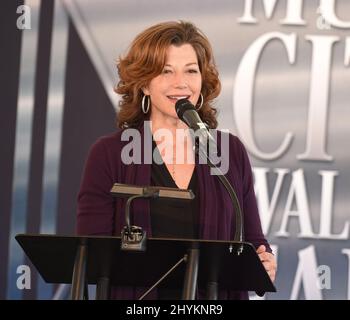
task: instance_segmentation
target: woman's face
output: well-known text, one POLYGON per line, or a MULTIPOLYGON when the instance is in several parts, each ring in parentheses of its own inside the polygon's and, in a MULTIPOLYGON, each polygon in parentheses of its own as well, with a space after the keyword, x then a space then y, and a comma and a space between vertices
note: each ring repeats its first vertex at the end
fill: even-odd
POLYGON ((149 95, 151 100, 151 120, 155 120, 158 117, 165 117, 178 118, 175 109, 175 104, 178 99, 187 98, 193 105, 197 104, 200 95, 202 83, 202 78, 199 67, 196 52, 190 44, 186 44, 179 46, 172 45, 167 49, 166 62, 161 74, 151 80, 151 81, 147 87, 143 89, 145 95, 149 95))

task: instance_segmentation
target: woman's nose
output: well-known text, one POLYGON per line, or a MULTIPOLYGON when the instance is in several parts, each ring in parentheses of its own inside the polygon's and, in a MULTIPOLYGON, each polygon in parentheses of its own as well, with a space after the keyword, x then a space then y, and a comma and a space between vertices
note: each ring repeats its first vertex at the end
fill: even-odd
POLYGON ((181 73, 177 73, 176 75, 175 73, 174 86, 177 88, 181 88, 181 89, 189 87, 188 86, 187 81, 185 77, 186 76, 181 73))

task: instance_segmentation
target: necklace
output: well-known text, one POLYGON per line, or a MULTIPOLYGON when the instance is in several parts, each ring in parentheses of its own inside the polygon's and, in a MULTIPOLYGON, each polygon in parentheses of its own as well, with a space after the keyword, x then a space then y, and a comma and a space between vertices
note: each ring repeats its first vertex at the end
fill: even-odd
POLYGON ((172 170, 171 173, 174 181, 176 181, 175 172, 175 161, 176 157, 173 156, 172 166, 172 170))

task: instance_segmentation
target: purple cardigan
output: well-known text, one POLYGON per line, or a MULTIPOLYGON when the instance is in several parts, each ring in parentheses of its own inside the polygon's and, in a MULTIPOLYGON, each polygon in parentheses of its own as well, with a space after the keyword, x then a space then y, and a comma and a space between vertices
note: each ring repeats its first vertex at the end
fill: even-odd
MULTIPOLYGON (((77 233, 81 235, 119 235, 124 224, 124 211, 125 201, 120 199, 115 200, 110 194, 111 187, 116 182, 129 184, 144 185, 151 185, 151 164, 135 164, 125 165, 121 160, 121 150, 127 142, 121 141, 121 130, 110 135, 102 137, 91 147, 86 163, 78 199, 77 233)), ((200 227, 199 234, 201 239, 212 240, 233 240, 235 216, 229 195, 216 177, 211 175, 209 166, 201 164, 196 164, 196 170, 198 178, 199 202, 200 227)), ((235 190, 243 212, 245 236, 244 240, 252 243, 256 248, 262 244, 271 250, 262 232, 253 185, 253 179, 251 167, 246 150, 238 138, 229 134, 229 169, 226 176, 235 190)), ((134 225, 142 226, 149 236, 153 236, 150 221, 150 209, 148 200, 139 200, 133 203, 132 208, 134 225)), ((112 298, 119 299, 135 299, 143 293, 145 289, 116 288, 112 289, 112 298)), ((220 290, 219 299, 248 299, 248 292, 243 292, 220 290)), ((148 298, 156 299, 156 292, 148 298)), ((220 147, 220 134, 218 134, 218 144, 220 147)), ((143 137, 143 127, 140 132, 143 137)), ((141 151, 141 159, 143 159, 143 152, 141 151)))

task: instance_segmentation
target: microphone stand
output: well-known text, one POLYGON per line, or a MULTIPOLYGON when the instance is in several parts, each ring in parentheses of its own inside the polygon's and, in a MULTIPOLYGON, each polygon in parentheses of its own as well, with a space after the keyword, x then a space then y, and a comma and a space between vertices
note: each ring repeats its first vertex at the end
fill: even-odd
MULTIPOLYGON (((227 179, 222 172, 216 165, 211 162, 210 157, 206 151, 201 148, 201 142, 198 140, 205 139, 205 146, 207 146, 207 142, 211 143, 215 143, 209 132, 205 123, 203 123, 193 104, 187 99, 179 99, 175 105, 175 109, 179 119, 186 123, 189 128, 192 129, 193 139, 195 147, 195 153, 200 156, 203 160, 207 162, 208 166, 215 169, 219 174, 217 175, 221 183, 222 183, 229 194, 233 205, 235 210, 236 218, 236 224, 239 226, 235 228, 235 232, 234 241, 243 242, 243 231, 242 214, 238 199, 236 194, 233 188, 227 179), (197 137, 197 131, 199 134, 197 137)), ((238 256, 242 251, 244 246, 240 246, 237 251, 238 256)))

